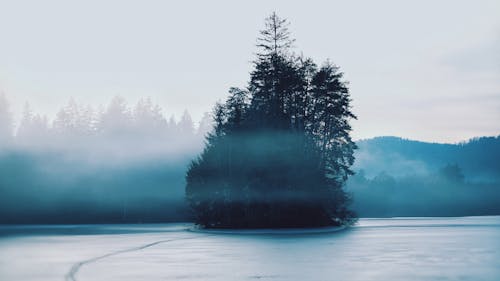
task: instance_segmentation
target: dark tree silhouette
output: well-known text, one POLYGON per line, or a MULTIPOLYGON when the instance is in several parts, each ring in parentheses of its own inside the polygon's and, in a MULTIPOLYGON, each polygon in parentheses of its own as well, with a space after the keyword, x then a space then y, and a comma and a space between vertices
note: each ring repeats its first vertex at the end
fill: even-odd
POLYGON ((278 54, 282 54, 288 50, 292 45, 295 40, 290 37, 290 33, 288 29, 289 24, 286 19, 280 19, 274 11, 265 21, 265 28, 260 32, 261 36, 257 38, 258 43, 257 46, 263 50, 258 55, 259 57, 276 55, 278 54))
POLYGON ((258 39, 259 50, 247 89, 231 88, 226 102, 217 104, 213 113, 215 128, 206 138, 206 146, 199 158, 192 162, 187 174, 186 194, 198 224, 209 227, 296 227, 338 225, 352 223, 355 217, 347 208, 349 199, 342 187, 351 173, 350 167, 354 162, 353 152, 356 147, 349 134, 351 130, 348 120, 356 118, 350 110, 350 98, 347 86, 338 67, 328 62, 318 69, 312 60, 294 56, 290 49, 294 41, 290 37, 287 22, 274 13, 266 19, 265 28, 258 39))

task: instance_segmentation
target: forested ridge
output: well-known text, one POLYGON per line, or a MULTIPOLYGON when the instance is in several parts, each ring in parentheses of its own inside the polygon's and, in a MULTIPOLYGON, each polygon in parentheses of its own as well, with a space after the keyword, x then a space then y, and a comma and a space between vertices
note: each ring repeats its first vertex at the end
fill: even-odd
POLYGON ((494 137, 481 137, 455 144, 431 143, 404 139, 396 137, 380 137, 358 141, 359 148, 356 152, 356 162, 353 169, 357 172, 348 182, 347 189, 354 196, 353 207, 361 216, 368 217, 415 216, 459 216, 482 215, 500 215, 500 145, 500 136, 494 137))
POLYGON ((357 152, 357 159, 354 169, 363 169, 372 176, 376 173, 384 171, 395 176, 407 174, 416 174, 427 173, 438 169, 448 164, 456 164, 463 170, 464 176, 471 180, 480 181, 487 181, 500 180, 500 140, 500 136, 493 136, 491 137, 479 137, 475 138, 455 144, 445 143, 434 143, 410 140, 396 137, 378 137, 357 142, 360 148, 357 152))

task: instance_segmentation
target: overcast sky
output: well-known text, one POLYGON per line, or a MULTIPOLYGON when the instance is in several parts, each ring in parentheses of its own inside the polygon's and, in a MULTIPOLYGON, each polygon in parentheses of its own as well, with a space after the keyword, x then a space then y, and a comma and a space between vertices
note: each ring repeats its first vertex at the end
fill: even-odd
POLYGON ((224 98, 230 86, 246 86, 254 57, 256 37, 263 26, 263 19, 274 11, 291 22, 291 30, 297 41, 295 50, 320 62, 328 58, 341 67, 350 83, 354 109, 359 118, 353 125, 355 139, 386 135, 392 135, 425 141, 456 142, 476 136, 500 134, 500 1, 310 1, 156 1, 36 1, 0 0, 0 88, 11 102, 12 110, 18 117, 26 100, 35 110, 52 118, 57 110, 72 97, 82 103, 95 105, 106 104, 114 95, 121 95, 133 104, 141 97, 150 97, 164 108, 167 115, 174 114, 178 116, 187 108, 197 120, 217 101, 224 98))

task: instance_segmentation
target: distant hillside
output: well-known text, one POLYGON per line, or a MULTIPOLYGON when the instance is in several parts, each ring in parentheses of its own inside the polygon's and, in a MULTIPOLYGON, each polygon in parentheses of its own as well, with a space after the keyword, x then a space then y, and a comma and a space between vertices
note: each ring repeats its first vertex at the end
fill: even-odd
MULTIPOLYGON (((46 151, 38 152, 19 150, 0 150, 0 223, 46 223, 159 222, 187 220, 189 215, 184 201, 185 174, 189 161, 196 153, 167 157, 161 160, 154 158, 113 158, 111 152, 101 155, 96 163, 89 161, 92 155, 98 155, 101 150, 46 151)), ((420 216, 500 215, 500 137, 483 137, 459 144, 439 144, 414 141, 393 137, 378 137, 373 139, 359 141, 354 170, 356 174, 347 181, 347 189, 353 198, 353 208, 363 217, 420 216)), ((124 147, 124 142, 113 142, 116 147, 124 147)), ((168 142, 166 147, 180 147, 168 142)))
POLYGON ((359 141, 355 168, 356 174, 350 178, 347 184, 347 189, 353 196, 353 208, 363 217, 422 216, 457 216, 480 215, 500 215, 500 137, 482 137, 458 144, 445 144, 429 143, 407 140, 395 137, 377 137, 377 138, 359 141))
POLYGON ((359 148, 356 154, 356 160, 354 170, 363 170, 368 177, 373 177, 382 172, 395 176, 414 175, 424 175, 435 171, 449 164, 456 164, 461 168, 466 178, 470 180, 489 181, 495 181, 500 180, 500 136, 495 137, 485 137, 475 138, 463 143, 455 144, 449 144, 431 143, 409 140, 396 137, 377 137, 372 139, 362 140, 357 142, 359 148))

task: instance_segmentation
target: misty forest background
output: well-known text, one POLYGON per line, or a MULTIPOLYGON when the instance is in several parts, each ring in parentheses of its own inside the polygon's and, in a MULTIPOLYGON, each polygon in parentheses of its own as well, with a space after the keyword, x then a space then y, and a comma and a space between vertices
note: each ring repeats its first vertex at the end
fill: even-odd
MULTIPOLYGON (((207 114, 198 122, 194 122, 187 111, 177 121, 174 117, 167 118, 160 107, 146 98, 131 107, 122 97, 114 97, 106 107, 96 108, 81 105, 70 99, 51 122, 26 106, 20 122, 15 127, 6 96, 0 94, 0 223, 72 223, 185 221, 191 217, 185 199, 185 175, 190 161, 202 151, 206 135, 213 127, 211 115, 207 114)), ((443 144, 414 141, 393 137, 378 137, 357 142, 356 159, 353 170, 357 173, 348 180, 346 189, 353 197, 352 208, 362 217, 415 216, 500 215, 500 136, 476 138, 459 144, 443 144)))

